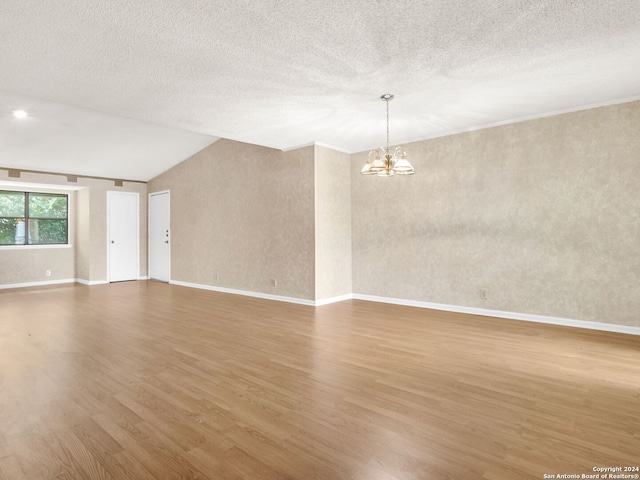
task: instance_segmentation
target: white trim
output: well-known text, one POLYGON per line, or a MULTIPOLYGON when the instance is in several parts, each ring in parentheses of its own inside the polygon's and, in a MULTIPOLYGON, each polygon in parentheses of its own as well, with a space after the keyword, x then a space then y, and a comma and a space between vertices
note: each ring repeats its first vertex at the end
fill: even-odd
MULTIPOLYGON (((32 191, 28 189, 36 189, 38 190, 32 193, 51 193, 75 191, 81 190, 88 187, 82 186, 74 186, 53 184, 41 183, 35 183, 16 181, 0 181, 0 186, 12 189, 18 189, 28 191, 32 191), (43 190, 47 190, 49 191, 40 192, 43 190)), ((53 175, 64 175, 66 174, 61 174, 53 173, 53 175)))
POLYGON ((313 141, 305 144, 279 149, 283 152, 287 152, 307 147, 312 146, 320 146, 328 148, 337 151, 351 155, 353 152, 344 148, 331 145, 326 143, 313 141))
POLYGON ((351 155, 353 152, 350 151, 344 148, 339 147, 322 142, 314 142, 314 145, 324 147, 333 150, 337 151, 351 155))
POLYGON ((83 279, 77 278, 74 280, 78 283, 89 286, 98 285, 108 284, 109 282, 105 280, 97 281, 91 281, 83 279))
POLYGON ((252 297, 298 304, 310 306, 315 306, 315 302, 311 300, 268 294, 264 293, 232 289, 214 286, 180 281, 170 279, 169 284, 187 287, 232 294, 252 297))
POLYGON ((54 244, 32 245, 27 245, 21 244, 23 245, 0 245, 0 250, 20 250, 43 249, 47 249, 58 248, 62 249, 67 248, 72 248, 74 244, 54 244))
POLYGON ((136 279, 142 281, 146 280, 148 280, 151 278, 148 276, 141 276, 136 279))
MULTIPOLYGON (((572 107, 546 112, 492 122, 475 126, 453 129, 425 136, 413 137, 403 140, 399 143, 405 146, 411 143, 415 143, 430 140, 471 132, 529 121, 547 118, 565 114, 585 111, 593 109, 632 102, 640 100, 640 95, 629 97, 590 104, 572 107)), ((356 153, 361 153, 370 151, 366 149, 356 153)))
POLYGON ((42 286, 62 284, 75 283, 76 279, 70 278, 72 279, 65 279, 45 281, 31 282, 20 283, 12 284, 0 284, 0 290, 5 289, 22 288, 29 287, 42 286))
POLYGON ((521 313, 451 305, 395 298, 358 294, 353 294, 353 299, 393 304, 452 312, 494 317, 516 320, 533 322, 580 328, 636 335, 640 335, 640 327, 629 326, 563 318, 521 313))
POLYGON ((321 306, 325 305, 344 301, 353 299, 354 298, 352 293, 348 293, 350 294, 345 294, 340 296, 332 297, 326 299, 318 300, 315 301, 315 306, 321 306))
POLYGON ((288 147, 280 149, 283 152, 287 152, 315 145, 315 142, 310 142, 304 144, 288 147))

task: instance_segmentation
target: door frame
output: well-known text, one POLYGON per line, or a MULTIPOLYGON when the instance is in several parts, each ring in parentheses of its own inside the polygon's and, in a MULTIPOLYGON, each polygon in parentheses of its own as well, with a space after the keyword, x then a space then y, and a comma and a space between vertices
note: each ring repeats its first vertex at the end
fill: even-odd
POLYGON ((106 243, 107 253, 106 257, 107 261, 107 282, 111 284, 110 259, 111 254, 110 251, 110 231, 111 227, 110 223, 111 219, 110 204, 110 198, 116 195, 121 195, 134 196, 136 200, 136 216, 137 220, 136 225, 136 253, 137 275, 136 280, 140 280, 140 204, 139 193, 135 192, 107 191, 107 229, 106 243))
POLYGON ((169 189, 148 193, 148 210, 147 214, 148 218, 147 226, 148 236, 147 241, 148 239, 147 246, 148 256, 147 260, 148 264, 148 276, 151 280, 151 197, 156 195, 167 194, 169 202, 168 203, 169 229, 169 256, 168 260, 169 264, 169 276, 168 283, 171 283, 171 244, 172 240, 171 223, 171 211, 170 190, 169 189))

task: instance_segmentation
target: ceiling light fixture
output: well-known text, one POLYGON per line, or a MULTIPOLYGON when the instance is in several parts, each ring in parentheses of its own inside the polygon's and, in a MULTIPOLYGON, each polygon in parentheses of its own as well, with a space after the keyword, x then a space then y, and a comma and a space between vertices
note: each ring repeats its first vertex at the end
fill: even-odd
POLYGON ((27 117, 28 115, 28 113, 24 110, 19 109, 15 109, 10 112, 12 113, 14 117, 22 119, 27 117))
POLYGON ((360 173, 364 175, 375 175, 383 177, 390 177, 396 175, 410 175, 415 173, 415 170, 407 159, 405 150, 400 146, 396 147, 392 155, 389 140, 389 101, 393 99, 395 95, 389 94, 384 94, 379 98, 386 102, 387 118, 386 116, 387 124, 387 139, 386 148, 377 149, 370 151, 367 162, 362 169, 360 173))

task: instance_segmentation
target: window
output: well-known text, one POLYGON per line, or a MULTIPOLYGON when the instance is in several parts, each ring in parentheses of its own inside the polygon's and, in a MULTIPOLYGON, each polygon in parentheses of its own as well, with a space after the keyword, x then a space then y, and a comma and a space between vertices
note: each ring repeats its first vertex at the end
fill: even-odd
POLYGON ((0 245, 51 245, 68 243, 68 195, 64 194, 37 193, 29 192, 0 191, 0 245))

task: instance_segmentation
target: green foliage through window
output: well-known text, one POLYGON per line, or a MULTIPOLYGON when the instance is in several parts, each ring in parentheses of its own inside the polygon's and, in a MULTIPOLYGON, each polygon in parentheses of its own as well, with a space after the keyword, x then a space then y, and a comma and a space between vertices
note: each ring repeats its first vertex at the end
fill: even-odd
POLYGON ((68 196, 64 194, 34 193, 29 192, 0 191, 0 245, 33 245, 68 244, 68 196))

